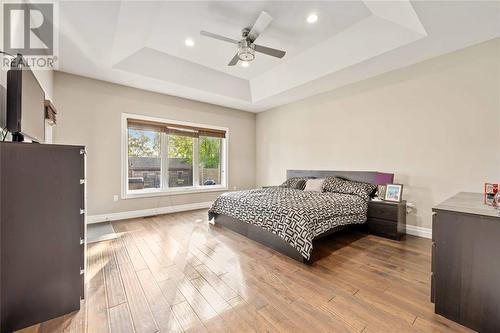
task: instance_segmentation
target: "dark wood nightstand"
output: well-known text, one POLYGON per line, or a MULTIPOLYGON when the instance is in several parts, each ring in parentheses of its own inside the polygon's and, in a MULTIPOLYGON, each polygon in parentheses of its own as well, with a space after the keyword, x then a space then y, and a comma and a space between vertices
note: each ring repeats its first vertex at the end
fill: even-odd
POLYGON ((367 226, 370 233, 384 237, 399 240, 406 232, 406 201, 399 202, 379 201, 368 201, 368 213, 367 226))

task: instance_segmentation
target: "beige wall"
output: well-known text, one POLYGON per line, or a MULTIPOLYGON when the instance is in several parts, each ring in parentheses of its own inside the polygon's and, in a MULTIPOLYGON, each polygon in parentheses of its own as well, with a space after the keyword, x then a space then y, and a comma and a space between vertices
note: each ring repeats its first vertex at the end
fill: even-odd
POLYGON ((481 192, 485 181, 500 181, 500 39, 466 49, 288 105, 258 114, 257 119, 257 185, 278 184, 284 180, 286 169, 362 170, 375 170, 395 173, 396 181, 405 184, 404 197, 416 205, 416 210, 408 218, 408 224, 426 227, 431 227, 431 207, 459 191, 481 192))
POLYGON ((87 205, 89 215, 102 214, 210 201, 215 199, 221 192, 176 195, 148 198, 126 199, 113 202, 113 195, 121 195, 121 113, 130 113, 219 126, 228 127, 230 132, 229 145, 229 188, 247 189, 255 186, 255 114, 150 92, 64 73, 56 72, 54 79, 55 104, 58 110, 57 143, 85 145, 88 151, 87 166, 87 205))

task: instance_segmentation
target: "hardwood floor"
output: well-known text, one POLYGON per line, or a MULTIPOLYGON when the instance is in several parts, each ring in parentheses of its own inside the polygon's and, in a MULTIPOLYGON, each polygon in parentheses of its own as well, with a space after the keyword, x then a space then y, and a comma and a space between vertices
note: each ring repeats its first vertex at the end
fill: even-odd
POLYGON ((201 210, 153 217, 112 222, 119 239, 88 245, 87 297, 80 311, 48 322, 25 329, 22 333, 41 332, 136 332, 140 333, 167 332, 432 332, 468 332, 469 330, 434 313, 429 299, 430 285, 430 240, 409 236, 400 242, 354 232, 341 232, 316 242, 315 262, 311 265, 301 264, 226 229, 208 224, 206 210, 201 210))

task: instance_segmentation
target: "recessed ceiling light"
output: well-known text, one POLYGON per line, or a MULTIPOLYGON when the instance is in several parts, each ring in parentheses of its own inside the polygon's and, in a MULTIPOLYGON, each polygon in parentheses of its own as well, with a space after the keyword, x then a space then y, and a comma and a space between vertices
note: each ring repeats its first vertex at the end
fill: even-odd
POLYGON ((249 65, 249 62, 245 61, 242 61, 241 64, 241 66, 245 68, 249 67, 250 63, 249 65))
POLYGON ((193 45, 195 44, 193 39, 189 38, 185 39, 185 45, 189 47, 195 46, 193 45))
POLYGON ((313 24, 317 22, 318 18, 319 17, 315 14, 314 13, 310 14, 307 18, 307 22, 310 24, 313 24))

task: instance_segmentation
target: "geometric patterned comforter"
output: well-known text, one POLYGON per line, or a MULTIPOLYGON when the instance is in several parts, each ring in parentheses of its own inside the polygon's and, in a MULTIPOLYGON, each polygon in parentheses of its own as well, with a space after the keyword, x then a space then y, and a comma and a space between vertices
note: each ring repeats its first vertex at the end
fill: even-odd
POLYGON ((209 211, 209 218, 211 219, 220 213, 260 227, 279 236, 300 252, 305 259, 309 259, 312 251, 312 242, 315 237, 337 226, 344 225, 365 223, 367 216, 367 200, 358 195, 325 192, 321 193, 280 187, 271 187, 267 188, 224 193, 216 199, 209 211))

